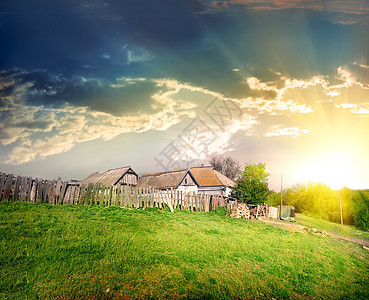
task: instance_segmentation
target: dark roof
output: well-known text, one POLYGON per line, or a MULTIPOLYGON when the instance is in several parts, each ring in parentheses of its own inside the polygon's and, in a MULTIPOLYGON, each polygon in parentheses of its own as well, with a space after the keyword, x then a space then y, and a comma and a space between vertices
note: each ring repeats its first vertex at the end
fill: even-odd
POLYGON ((210 166, 206 167, 196 167, 190 168, 190 171, 195 179, 199 186, 199 187, 220 186, 236 187, 236 183, 232 180, 221 173, 215 170, 213 166, 210 166))
POLYGON ((104 186, 108 186, 117 184, 120 180, 128 171, 132 172, 137 175, 132 169, 130 166, 120 168, 112 169, 106 171, 100 172, 96 172, 90 175, 86 178, 81 181, 81 185, 88 185, 89 183, 96 184, 100 184, 104 186))
POLYGON ((189 171, 184 169, 182 170, 170 171, 164 172, 160 172, 151 174, 147 174, 143 175, 142 176, 138 181, 137 186, 142 187, 151 187, 159 189, 176 188, 177 188, 184 178, 188 172, 189 171))

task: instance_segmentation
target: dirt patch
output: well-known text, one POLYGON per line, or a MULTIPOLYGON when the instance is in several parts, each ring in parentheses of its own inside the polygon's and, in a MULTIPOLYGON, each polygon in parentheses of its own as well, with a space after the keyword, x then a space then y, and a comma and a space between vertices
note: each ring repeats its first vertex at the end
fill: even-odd
POLYGON ((263 222, 274 225, 275 226, 281 226, 286 229, 293 232, 300 231, 313 232, 311 233, 328 236, 334 238, 345 240, 356 244, 364 246, 365 249, 369 250, 369 241, 367 240, 349 237, 336 234, 324 231, 320 231, 314 228, 309 227, 293 223, 289 223, 281 221, 275 220, 273 220, 263 219, 263 222))

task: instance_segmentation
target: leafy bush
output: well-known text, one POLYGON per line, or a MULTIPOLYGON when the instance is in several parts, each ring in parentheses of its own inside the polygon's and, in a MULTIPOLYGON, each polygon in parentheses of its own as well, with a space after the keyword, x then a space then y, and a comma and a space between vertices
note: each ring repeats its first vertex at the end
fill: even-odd
POLYGON ((369 197, 366 195, 361 191, 356 191, 358 192, 354 193, 353 200, 353 215, 352 217, 354 225, 360 229, 364 230, 368 230, 369 228, 369 197))

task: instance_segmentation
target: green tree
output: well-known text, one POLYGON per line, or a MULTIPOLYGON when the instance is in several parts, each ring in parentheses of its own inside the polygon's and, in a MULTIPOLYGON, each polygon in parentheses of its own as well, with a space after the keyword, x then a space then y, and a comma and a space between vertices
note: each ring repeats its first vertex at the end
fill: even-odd
POLYGON ((266 202, 269 194, 268 182, 268 178, 270 174, 266 172, 265 164, 261 163, 255 164, 246 163, 243 170, 241 171, 240 178, 237 180, 236 195, 238 199, 246 203, 253 204, 261 204, 266 202))
POLYGON ((361 191, 355 191, 353 195, 353 222, 355 226, 362 230, 368 230, 369 228, 369 198, 367 194, 365 192, 361 191))
POLYGON ((308 214, 316 217, 336 222, 340 222, 339 196, 337 192, 333 190, 328 186, 321 183, 311 182, 306 184, 298 184, 294 186, 283 192, 283 202, 286 204, 295 206, 296 212, 308 214))

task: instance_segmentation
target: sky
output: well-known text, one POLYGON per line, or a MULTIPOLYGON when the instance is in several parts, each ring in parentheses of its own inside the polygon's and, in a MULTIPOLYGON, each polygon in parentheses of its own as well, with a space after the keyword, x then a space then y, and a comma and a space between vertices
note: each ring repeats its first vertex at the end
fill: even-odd
POLYGON ((2 0, 0 7, 0 172, 50 179, 83 179, 93 172, 130 165, 139 174, 184 168, 208 163, 210 157, 220 154, 230 156, 242 163, 265 163, 270 176, 270 188, 279 191, 283 173, 283 188, 310 181, 323 182, 336 189, 346 186, 352 188, 369 188, 369 2, 364 0, 342 1, 264 0, 186 0, 59 0, 2 0))

